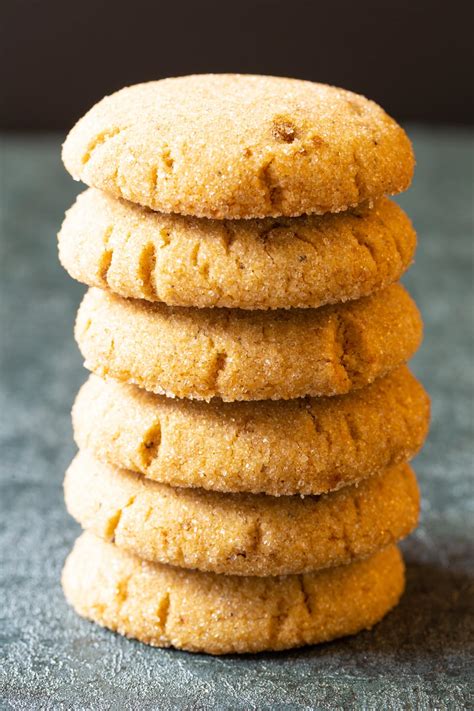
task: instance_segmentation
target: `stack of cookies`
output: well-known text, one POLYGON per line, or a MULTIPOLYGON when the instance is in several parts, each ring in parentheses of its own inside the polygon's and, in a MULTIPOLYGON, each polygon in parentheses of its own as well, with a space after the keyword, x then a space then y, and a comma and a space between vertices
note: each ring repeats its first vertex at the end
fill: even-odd
POLYGON ((374 103, 347 91, 303 81, 260 76, 206 75, 163 80, 130 87, 102 100, 73 128, 64 145, 63 159, 70 173, 90 186, 67 213, 59 237, 60 260, 71 276, 90 286, 77 315, 76 338, 91 375, 79 393, 73 409, 74 434, 80 450, 65 476, 66 507, 84 529, 62 573, 66 597, 81 616, 150 644, 218 654, 282 649, 325 641, 371 627, 397 603, 404 587, 403 561, 395 544, 415 527, 420 503, 416 481, 408 462, 423 444, 430 415, 427 395, 405 365, 420 344, 422 325, 415 303, 397 281, 413 260, 416 237, 407 215, 386 196, 408 188, 414 164, 410 143, 401 128, 374 103))

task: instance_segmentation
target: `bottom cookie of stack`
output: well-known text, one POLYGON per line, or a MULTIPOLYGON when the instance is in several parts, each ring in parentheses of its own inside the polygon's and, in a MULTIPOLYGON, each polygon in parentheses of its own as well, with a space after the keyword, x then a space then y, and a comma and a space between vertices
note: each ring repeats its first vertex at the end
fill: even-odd
POLYGON ((213 654, 244 653, 284 649, 323 642, 370 628, 398 603, 404 587, 404 566, 400 552, 393 544, 369 557, 350 564, 306 574, 271 577, 228 576, 181 569, 158 563, 146 562, 87 532, 81 535, 65 564, 62 580, 66 598, 78 614, 123 635, 140 640, 153 646, 168 647, 213 654))

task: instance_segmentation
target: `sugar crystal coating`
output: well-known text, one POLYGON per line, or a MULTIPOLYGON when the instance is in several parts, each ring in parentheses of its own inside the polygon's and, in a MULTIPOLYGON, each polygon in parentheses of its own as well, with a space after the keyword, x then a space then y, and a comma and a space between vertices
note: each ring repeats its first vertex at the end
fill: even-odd
POLYGON ((114 199, 99 191, 89 189, 79 197, 67 214, 59 235, 59 258, 71 276, 89 285, 106 289, 123 296, 181 306, 262 309, 313 307, 360 298, 382 288, 399 279, 412 260, 416 244, 416 235, 407 216, 395 203, 383 197, 372 206, 365 204, 351 211, 334 215, 256 220, 213 220, 162 214, 114 199))
POLYGON ((195 489, 174 488, 151 481, 139 475, 101 463, 87 452, 82 450, 73 461, 65 478, 65 497, 68 510, 84 528, 143 559, 181 567, 230 575, 248 575, 269 576, 306 573, 320 569, 349 563, 358 558, 365 557, 406 536, 418 522, 419 498, 415 476, 408 465, 401 464, 366 479, 358 485, 347 486, 337 492, 316 497, 225 494, 195 489))
POLYGON ((390 546, 370 557, 351 564, 304 575, 265 577, 228 576, 185 570, 155 563, 145 562, 85 532, 77 541, 64 567, 62 581, 66 597, 79 614, 128 637, 136 638, 153 646, 177 648, 213 654, 244 653, 290 648, 326 641, 372 627, 397 603, 404 588, 404 565, 396 546, 390 546))
POLYGON ((356 301, 313 309, 296 309, 265 312, 224 309, 193 309, 125 299, 92 287, 86 295, 78 313, 75 334, 87 368, 100 375, 135 384, 155 393, 207 400, 217 396, 226 401, 274 399, 343 394, 354 388, 363 387, 408 359, 418 347, 422 333, 421 319, 416 306, 402 286, 395 284, 373 295, 356 301))
POLYGON ((326 85, 293 79, 247 75, 213 74, 187 76, 150 82, 125 88, 99 102, 72 129, 63 147, 63 161, 73 177, 113 195, 163 212, 217 218, 271 217, 343 211, 364 201, 405 190, 411 181, 414 163, 411 145, 404 131, 376 104, 354 93, 326 85))
POLYGON ((429 418, 429 399, 423 387, 403 365, 371 385, 343 396, 271 401, 224 403, 216 399, 209 403, 159 396, 109 378, 106 382, 93 374, 79 392, 73 410, 74 436, 79 447, 90 450, 99 459, 114 466, 134 470, 153 480, 180 487, 193 487, 226 492, 261 492, 274 495, 319 494, 359 481, 392 465, 412 458, 419 450, 427 433, 429 418))

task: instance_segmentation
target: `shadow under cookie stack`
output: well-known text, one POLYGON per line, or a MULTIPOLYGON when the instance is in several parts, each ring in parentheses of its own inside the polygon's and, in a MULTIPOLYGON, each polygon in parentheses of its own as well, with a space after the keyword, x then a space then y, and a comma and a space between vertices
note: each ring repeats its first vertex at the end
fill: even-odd
POLYGON ((89 186, 67 213, 59 237, 60 260, 71 276, 90 286, 78 313, 75 335, 91 375, 77 396, 73 411, 74 434, 80 450, 65 476, 67 509, 84 529, 64 567, 63 586, 67 599, 79 614, 121 634, 152 644, 215 654, 282 649, 326 641, 372 627, 398 602, 404 586, 404 566, 396 544, 416 526, 420 501, 415 476, 407 462, 418 452, 426 435, 429 417, 428 397, 405 364, 421 343, 422 325, 416 306, 398 281, 413 259, 416 237, 407 215, 386 196, 408 188, 414 164, 410 143, 401 128, 370 100, 336 88, 290 79, 234 75, 203 75, 158 81, 127 88, 99 102, 70 132, 62 154, 69 173, 89 186))

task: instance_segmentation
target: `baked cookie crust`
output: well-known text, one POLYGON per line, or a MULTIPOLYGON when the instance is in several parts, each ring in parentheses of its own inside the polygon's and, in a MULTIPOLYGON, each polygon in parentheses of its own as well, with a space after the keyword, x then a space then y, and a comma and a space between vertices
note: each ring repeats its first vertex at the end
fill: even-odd
POLYGON ((245 309, 312 308, 366 296, 398 280, 412 261, 416 244, 416 235, 407 216, 395 203, 386 198, 378 199, 371 208, 368 203, 354 210, 334 215, 256 220, 211 220, 158 213, 112 198, 97 190, 86 190, 67 213, 59 235, 59 254, 61 263, 72 277, 88 285, 108 289, 124 297, 137 298, 179 306, 240 308, 245 309))
POLYGON ((343 396, 275 401, 224 403, 216 399, 209 403, 168 398, 150 393, 136 387, 91 375, 78 394, 73 409, 74 436, 79 447, 90 451, 105 463, 138 472, 153 480, 179 487, 195 487, 226 492, 267 493, 273 495, 320 494, 360 480, 392 465, 411 459, 420 449, 428 430, 430 410, 429 399, 423 387, 404 365, 364 388, 343 396))
POLYGON ((288 216, 343 211, 364 201, 405 190, 410 184, 414 167, 413 151, 405 132, 378 106, 364 97, 339 88, 295 79, 247 75, 213 74, 185 76, 146 83, 125 88, 101 100, 72 129, 63 147, 63 163, 74 178, 111 194, 162 212, 221 219, 288 216))
POLYGON ((85 529, 142 559, 185 568, 231 575, 269 576, 306 573, 351 562, 356 559, 370 555, 408 535, 418 522, 419 495, 415 477, 408 464, 400 464, 354 485, 317 497, 286 496, 276 497, 263 494, 225 494, 196 489, 174 488, 145 479, 139 475, 101 463, 86 452, 80 452, 67 471, 64 484, 66 505, 69 512, 85 529))
POLYGON ((125 299, 96 288, 89 289, 81 305, 76 322, 75 336, 87 368, 97 374, 137 385, 152 392, 173 396, 206 400, 217 397, 225 401, 275 399, 342 394, 366 385, 410 358, 419 346, 422 334, 422 322, 417 307, 401 285, 395 284, 371 296, 355 301, 317 309, 281 310, 268 312, 221 309, 190 309, 125 299))
POLYGON ((404 566, 398 548, 391 546, 366 559, 342 566, 300 576, 258 577, 225 576, 186 570, 145 562, 86 532, 79 538, 64 567, 62 581, 66 598, 78 614, 112 630, 154 646, 175 648, 212 654, 245 653, 285 649, 323 642, 370 628, 397 604, 404 587, 404 566))

